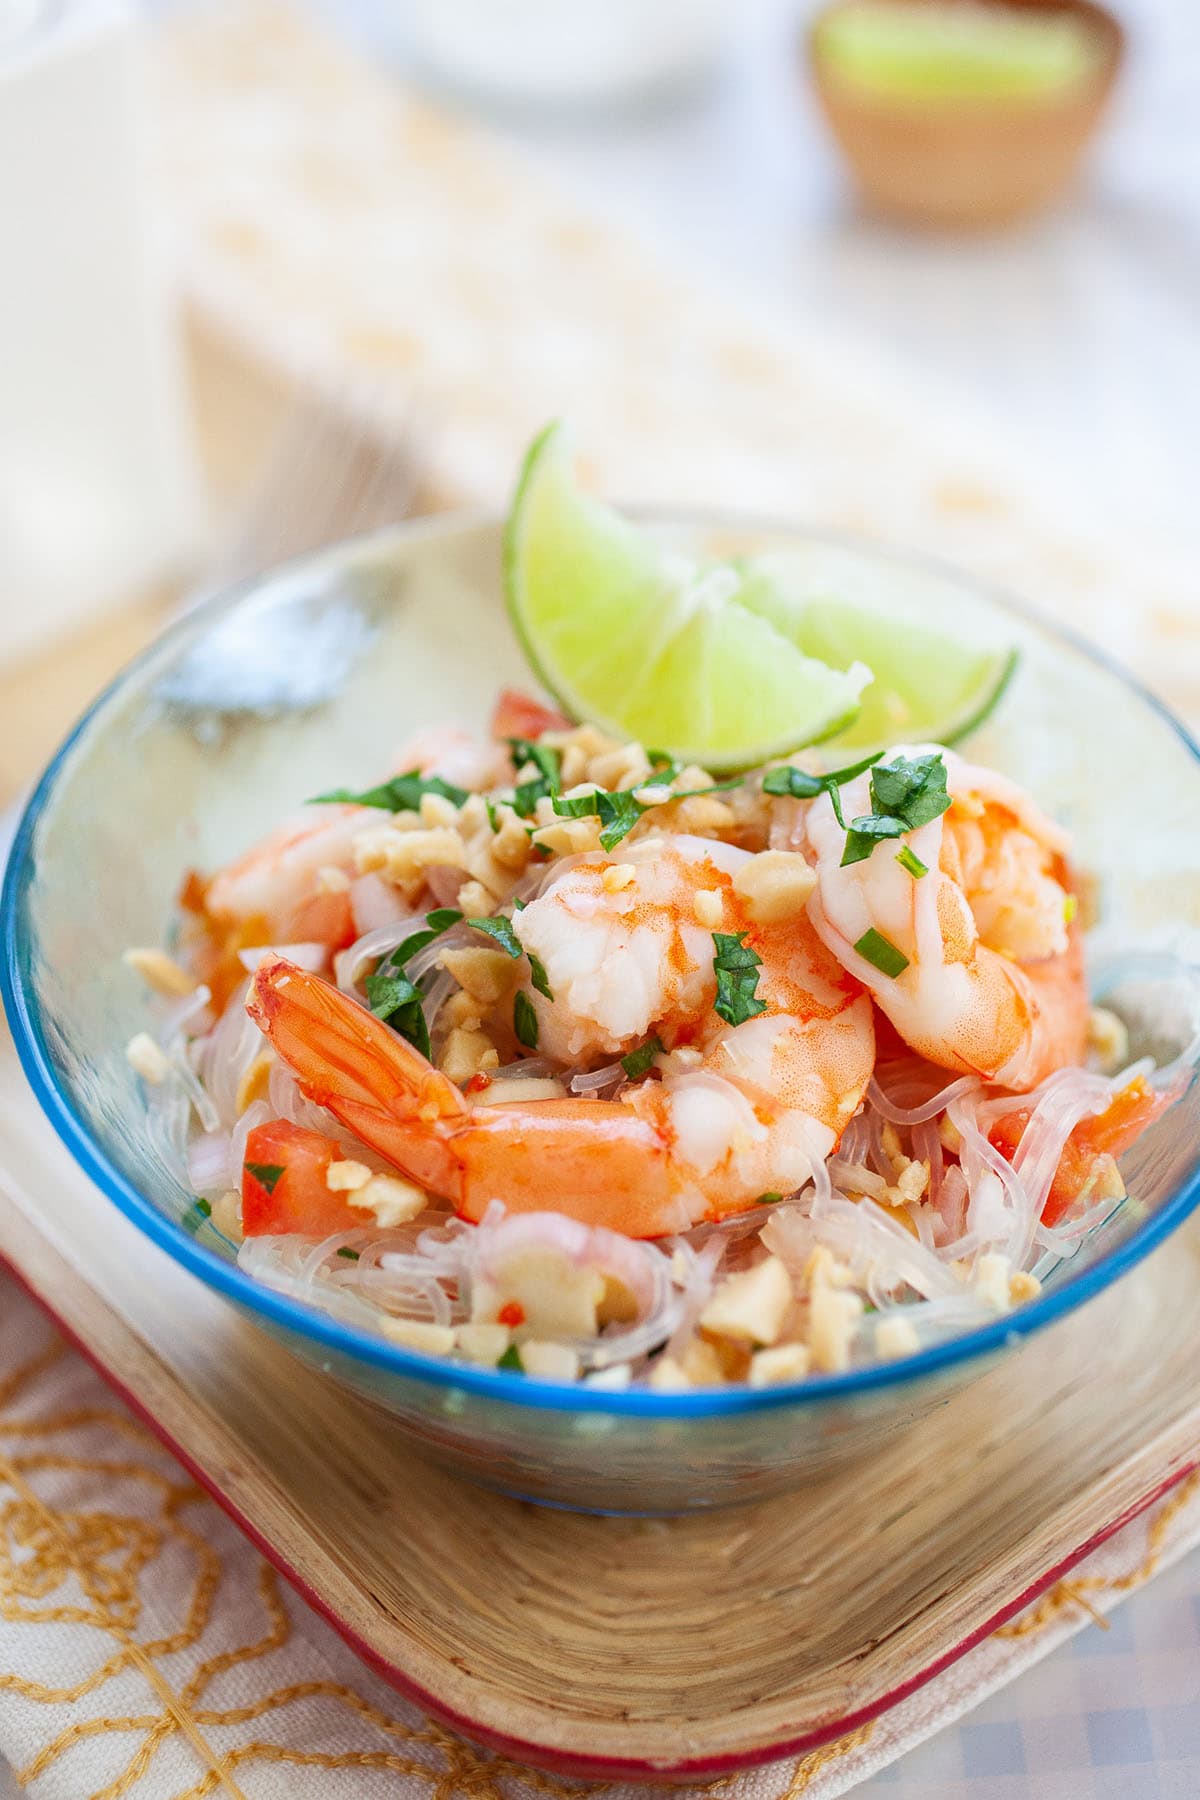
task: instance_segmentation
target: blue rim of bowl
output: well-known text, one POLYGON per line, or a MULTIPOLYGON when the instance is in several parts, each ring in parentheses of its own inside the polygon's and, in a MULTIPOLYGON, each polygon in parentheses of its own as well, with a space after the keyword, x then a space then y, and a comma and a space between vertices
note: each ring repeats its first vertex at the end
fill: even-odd
MULTIPOLYGON (((216 617, 265 584, 307 566, 409 535, 436 535, 499 522, 482 513, 458 513, 397 525, 298 557, 193 607, 116 675, 83 714, 49 763, 24 808, 12 843, 0 900, 0 990, 22 1067, 46 1116, 73 1157, 128 1220, 180 1265, 263 1322, 356 1362, 436 1388, 455 1389, 521 1407, 664 1420, 726 1416, 854 1398, 879 1390, 904 1388, 1015 1345, 1083 1305, 1140 1263, 1200 1204, 1200 1153, 1172 1196, 1119 1246, 1016 1312, 899 1361, 758 1389, 745 1386, 665 1393, 642 1389, 613 1391, 466 1366, 403 1349, 265 1286, 202 1244, 152 1203, 107 1157, 60 1087, 28 974, 33 948, 21 926, 34 873, 33 838, 66 761, 93 720, 131 674, 189 632, 197 619, 216 617)), ((852 535, 734 515, 690 517, 685 509, 638 507, 626 510, 667 523, 805 536, 961 582, 1074 650, 1115 679, 1166 723, 1200 765, 1200 745, 1162 701, 1081 636, 950 565, 852 535)))

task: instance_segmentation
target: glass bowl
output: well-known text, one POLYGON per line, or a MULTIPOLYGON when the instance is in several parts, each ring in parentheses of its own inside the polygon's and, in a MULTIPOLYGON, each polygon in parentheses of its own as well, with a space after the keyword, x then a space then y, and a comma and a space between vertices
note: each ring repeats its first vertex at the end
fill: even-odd
MULTIPOLYGON (((124 1058, 125 1043, 147 1024, 147 997, 120 959, 125 947, 164 940, 183 870, 218 866, 314 792, 372 781, 411 730, 449 718, 478 731, 501 683, 530 684, 500 594, 500 528, 495 522, 444 518, 404 525, 306 558, 201 606, 181 620, 112 683, 67 739, 26 806, 3 893, 3 995, 24 1068, 51 1122, 102 1193, 154 1243, 312 1366, 376 1402, 419 1447, 474 1479, 537 1501, 593 1510, 671 1512, 763 1497, 871 1450, 1004 1354, 1052 1355, 1042 1331, 1124 1275, 1187 1216, 1200 1196, 1199 1084, 1131 1150, 1122 1166, 1132 1197, 1053 1274, 1039 1300, 1014 1314, 900 1362, 763 1390, 610 1393, 444 1363, 394 1346, 251 1281, 207 1226, 194 1236, 180 1223, 192 1196, 155 1154, 139 1084, 124 1058)), ((1081 644, 957 575, 859 543, 734 521, 674 520, 649 521, 674 547, 725 554, 754 549, 784 553, 813 589, 879 597, 1020 646, 1019 672, 971 748, 1030 787, 1074 832, 1081 864, 1101 878, 1103 940, 1138 950, 1129 974, 1155 970, 1143 953, 1177 948, 1200 915, 1200 753, 1169 713, 1081 644)))

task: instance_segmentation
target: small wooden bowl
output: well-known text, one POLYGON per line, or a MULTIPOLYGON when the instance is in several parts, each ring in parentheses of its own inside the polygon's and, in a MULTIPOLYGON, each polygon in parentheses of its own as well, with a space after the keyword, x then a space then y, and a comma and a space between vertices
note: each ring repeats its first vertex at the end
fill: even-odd
POLYGON ((1101 58, 1088 80, 1052 96, 922 100, 869 93, 838 76, 819 51, 821 22, 856 0, 836 0, 813 20, 808 37, 808 57, 824 112, 869 207, 886 215, 925 226, 963 228, 1002 225, 1045 208, 1069 186, 1101 118, 1125 53, 1125 34, 1117 18, 1091 0, 1001 0, 1006 8, 1070 14, 1086 22, 1101 48, 1101 58))

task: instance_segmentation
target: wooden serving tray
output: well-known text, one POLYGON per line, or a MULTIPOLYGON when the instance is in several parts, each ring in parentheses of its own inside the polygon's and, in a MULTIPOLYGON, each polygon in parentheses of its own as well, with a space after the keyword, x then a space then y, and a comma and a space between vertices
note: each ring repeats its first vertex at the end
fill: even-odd
POLYGON ((885 1710, 1007 1619, 1105 1537, 1200 1462, 1200 1223, 1179 1233, 1114 1290, 1038 1338, 868 1462, 756 1508, 664 1521, 604 1519, 547 1511, 477 1490, 421 1462, 380 1412, 312 1373, 142 1238, 79 1172, 37 1111, 6 1036, 0 1033, 0 1257, 297 1588, 372 1666, 422 1706, 464 1734, 528 1761, 604 1777, 712 1773, 815 1747, 885 1710))

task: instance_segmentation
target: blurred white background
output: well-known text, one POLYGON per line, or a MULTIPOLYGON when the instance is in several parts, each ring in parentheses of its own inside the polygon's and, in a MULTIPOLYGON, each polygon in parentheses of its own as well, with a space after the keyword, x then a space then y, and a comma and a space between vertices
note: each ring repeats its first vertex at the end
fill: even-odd
MULTIPOLYGON (((493 113, 488 120, 594 205, 690 261, 709 286, 716 280, 784 310, 815 312, 894 351, 1037 448, 1104 513, 1114 511, 1187 547, 1200 546, 1200 518, 1189 477, 1200 443, 1200 12, 1191 0, 1112 0, 1129 36, 1129 59, 1112 116, 1092 155, 1084 188, 1069 205, 1037 221, 994 236, 926 236, 866 220, 857 213, 804 73, 800 37, 812 0, 725 0, 735 18, 731 57, 711 90, 638 116, 555 123, 493 113)), ((403 5, 374 0, 317 0, 321 11, 378 53, 403 62, 403 5)))

